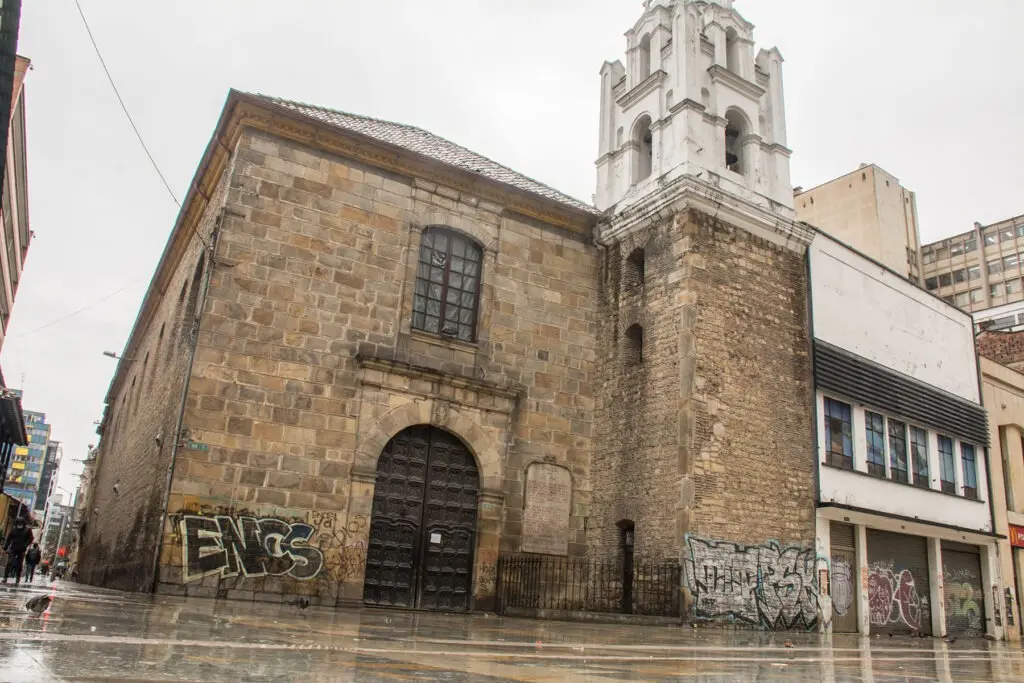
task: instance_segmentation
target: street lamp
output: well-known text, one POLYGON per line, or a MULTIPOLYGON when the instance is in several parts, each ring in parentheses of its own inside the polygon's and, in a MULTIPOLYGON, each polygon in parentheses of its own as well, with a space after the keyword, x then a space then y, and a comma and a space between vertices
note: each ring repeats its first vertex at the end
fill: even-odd
POLYGON ((134 362, 135 359, 131 358, 128 358, 111 351, 102 351, 103 355, 107 357, 119 360, 130 362, 134 362))

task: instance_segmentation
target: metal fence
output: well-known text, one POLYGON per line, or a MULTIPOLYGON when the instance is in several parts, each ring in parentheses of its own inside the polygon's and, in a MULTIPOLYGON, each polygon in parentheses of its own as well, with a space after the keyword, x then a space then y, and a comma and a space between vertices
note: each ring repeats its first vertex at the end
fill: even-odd
POLYGON ((499 614, 511 608, 648 615, 653 616, 679 616, 681 571, 679 563, 636 560, 627 568, 621 559, 598 560, 519 554, 512 554, 499 557, 497 575, 497 597, 499 614))

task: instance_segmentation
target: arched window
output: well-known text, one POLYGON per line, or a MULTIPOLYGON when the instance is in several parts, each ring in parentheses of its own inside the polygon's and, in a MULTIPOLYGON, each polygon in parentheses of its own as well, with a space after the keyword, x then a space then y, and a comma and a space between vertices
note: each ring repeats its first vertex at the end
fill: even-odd
POLYGON ((200 287, 202 279, 204 263, 204 258, 201 256, 196 265, 189 290, 188 301, 186 312, 186 319, 190 317, 195 313, 199 295, 200 287))
POLYGON ((643 328, 638 324, 633 324, 626 330, 625 337, 625 359, 627 363, 634 364, 638 364, 642 363, 643 357, 643 328))
POLYGON ((624 291, 631 291, 644 288, 645 279, 645 253, 643 248, 637 248, 631 252, 625 261, 623 270, 622 283, 624 291))
POLYGON ((454 338, 471 343, 476 337, 476 323, 481 282, 482 248, 468 236, 440 227, 427 227, 422 234, 413 305, 412 324, 413 329, 454 338))
POLYGON ((726 30, 726 68, 733 73, 740 74, 740 53, 738 36, 736 30, 731 27, 726 30))
POLYGON ((742 143, 744 137, 747 133, 747 127, 745 118, 740 112, 734 109, 730 109, 725 116, 727 123, 725 133, 725 164, 728 169, 740 174, 744 174, 746 169, 745 161, 743 157, 742 143))
POLYGON ((650 75, 651 71, 651 39, 649 34, 645 34, 640 41, 638 55, 638 80, 642 81, 650 75))
POLYGON ((643 115, 634 126, 632 140, 635 147, 634 152, 634 179, 633 184, 637 184, 651 175, 653 164, 653 151, 651 125, 651 118, 647 115, 643 115))

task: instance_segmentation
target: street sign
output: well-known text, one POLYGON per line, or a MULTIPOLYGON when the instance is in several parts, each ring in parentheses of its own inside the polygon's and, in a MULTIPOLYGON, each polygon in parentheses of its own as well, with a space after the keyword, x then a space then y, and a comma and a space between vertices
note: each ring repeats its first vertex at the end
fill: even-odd
POLYGON ((1024 548, 1024 527, 1011 525, 1009 527, 1009 538, 1012 547, 1024 548))

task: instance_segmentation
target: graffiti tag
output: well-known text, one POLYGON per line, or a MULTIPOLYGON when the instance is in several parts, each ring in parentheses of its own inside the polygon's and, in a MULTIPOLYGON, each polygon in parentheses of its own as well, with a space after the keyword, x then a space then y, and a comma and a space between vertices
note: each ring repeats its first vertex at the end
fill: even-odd
POLYGON ((982 619, 982 610, 979 601, 981 597, 981 582, 977 573, 966 569, 956 569, 944 571, 944 596, 947 631, 967 635, 980 636, 984 634, 982 619))
POLYGON ((832 560, 831 583, 833 608, 836 614, 840 616, 846 614, 853 602, 854 598, 853 578, 854 574, 850 563, 848 559, 833 556, 832 560))
POLYGON ((688 536, 690 557, 685 563, 686 583, 694 599, 695 616, 700 619, 729 619, 768 629, 816 628, 819 620, 819 606, 814 551, 797 547, 783 547, 774 542, 759 546, 745 546, 722 541, 710 541, 688 536))
POLYGON ((870 567, 868 578, 868 596, 870 620, 871 625, 884 626, 892 624, 904 625, 913 630, 921 630, 922 621, 929 615, 928 599, 918 594, 915 579, 910 570, 905 569, 896 571, 891 567, 876 563, 870 567))
POLYGON ((237 576, 256 577, 271 575, 288 575, 299 580, 308 580, 316 576, 323 566, 323 555, 319 549, 307 544, 315 529, 306 523, 289 523, 276 518, 232 517, 224 515, 211 516, 184 515, 179 522, 182 541, 183 582, 194 581, 215 573, 225 578, 237 576))

